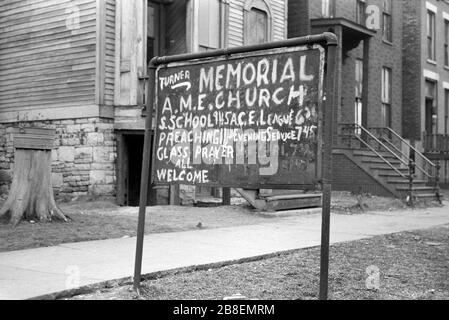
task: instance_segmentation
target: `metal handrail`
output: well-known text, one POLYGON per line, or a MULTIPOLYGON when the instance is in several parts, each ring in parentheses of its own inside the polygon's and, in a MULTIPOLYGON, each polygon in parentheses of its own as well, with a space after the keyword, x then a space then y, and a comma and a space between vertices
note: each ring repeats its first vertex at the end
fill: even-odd
POLYGON ((358 136, 356 136, 356 138, 373 152, 387 164, 398 174, 405 179, 409 178, 401 172, 395 167, 379 153, 370 145, 365 141, 358 136))
MULTIPOLYGON (((393 142, 392 142, 387 139, 382 139, 390 145, 396 150, 404 157, 408 159, 408 162, 410 162, 410 157, 405 154, 396 146, 395 146, 393 142)), ((434 178, 433 176, 428 173, 425 169, 415 163, 414 166, 420 170, 424 175, 431 179, 434 178)), ((401 162, 404 164, 405 164, 405 161, 401 162)))
MULTIPOLYGON (((367 129, 360 125, 356 124, 342 124, 342 126, 352 127, 355 129, 360 129, 363 133, 367 134, 370 138, 374 140, 381 146, 394 156, 397 159, 403 163, 404 163, 404 160, 400 159, 394 152, 378 139, 370 132, 367 129)), ((356 138, 373 152, 380 158, 388 165, 397 173, 404 178, 408 177, 401 172, 387 160, 378 152, 358 135, 352 134, 351 136, 356 138)))
POLYGON ((436 164, 435 164, 423 154, 414 147, 404 139, 396 132, 390 128, 388 127, 372 127, 369 129, 374 129, 378 130, 379 129, 386 130, 393 134, 394 135, 403 143, 407 146, 417 154, 425 161, 430 165, 433 167, 436 167, 436 164))
MULTIPOLYGON (((370 129, 379 131, 380 130, 389 132, 399 139, 400 142, 403 143, 411 149, 417 154, 434 169, 436 170, 437 166, 420 152, 410 144, 392 129, 387 127, 371 127, 370 129)), ((430 174, 422 167, 416 164, 416 160, 415 163, 415 168, 417 168, 426 176, 430 179, 434 179, 435 178, 437 173, 435 172, 434 171, 435 175, 430 174)), ((386 141, 402 154, 405 157, 410 161, 411 159, 395 146, 394 146, 393 142, 392 142, 387 139, 383 139, 386 141)))

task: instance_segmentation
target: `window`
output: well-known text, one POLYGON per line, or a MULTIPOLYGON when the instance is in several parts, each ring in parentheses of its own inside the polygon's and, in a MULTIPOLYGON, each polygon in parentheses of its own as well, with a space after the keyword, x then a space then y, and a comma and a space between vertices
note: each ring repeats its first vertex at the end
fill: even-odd
POLYGON ((449 22, 448 20, 444 20, 444 60, 445 66, 448 66, 449 68, 449 22))
POLYGON ((154 57, 161 54, 161 47, 160 42, 161 38, 160 33, 161 32, 160 27, 160 15, 159 6, 156 4, 150 2, 148 3, 147 14, 147 63, 154 57))
POLYGON ((325 18, 333 18, 334 16, 335 11, 334 2, 336 0, 322 0, 322 17, 325 18))
POLYGON ((221 47, 221 15, 220 0, 198 0, 198 43, 200 51, 205 51, 217 49, 221 47))
POLYGON ((355 124, 357 124, 361 126, 363 125, 362 120, 362 112, 363 106, 362 102, 363 84, 363 60, 361 59, 356 59, 355 64, 355 102, 354 119, 355 124))
POLYGON ((434 61, 436 60, 435 55, 435 13, 431 11, 427 11, 427 45, 428 59, 434 61))
POLYGON ((383 39, 387 41, 392 42, 392 0, 383 0, 382 27, 382 33, 383 39))
POLYGON ((445 134, 449 134, 449 89, 445 89, 445 112, 444 129, 445 130, 444 132, 445 134))
POLYGON ((262 0, 247 0, 244 9, 244 18, 245 24, 244 28, 245 32, 244 43, 247 45, 259 44, 264 43, 271 41, 272 31, 271 32, 272 27, 271 10, 269 6, 269 2, 262 0))
POLYGON ((382 99, 381 122, 382 127, 391 127, 391 86, 392 72, 390 68, 384 67, 382 70, 382 99))
POLYGON ((357 0, 356 16, 356 20, 358 24, 366 25, 366 1, 364 0, 357 0))
POLYGON ((250 27, 249 38, 247 44, 251 45, 254 44, 259 44, 264 43, 268 41, 268 16, 266 12, 252 7, 248 15, 249 29, 250 27))

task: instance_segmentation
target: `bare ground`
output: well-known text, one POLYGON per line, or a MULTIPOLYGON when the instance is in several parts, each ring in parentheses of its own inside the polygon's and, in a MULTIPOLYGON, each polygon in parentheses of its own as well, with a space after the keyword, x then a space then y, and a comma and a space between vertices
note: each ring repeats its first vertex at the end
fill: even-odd
MULTIPOLYGON (((339 244, 331 246, 330 277, 330 299, 339 300, 444 300, 449 299, 449 225, 441 227, 413 232, 406 232, 339 244), (367 268, 379 268, 379 284, 370 280, 367 268)), ((141 297, 134 293, 131 284, 101 290, 72 298, 76 300, 102 300, 125 299, 172 300, 184 299, 217 300, 239 293, 251 299, 275 300, 316 299, 318 295, 319 275, 319 248, 311 248, 273 258, 211 270, 174 274, 144 282, 141 297)))

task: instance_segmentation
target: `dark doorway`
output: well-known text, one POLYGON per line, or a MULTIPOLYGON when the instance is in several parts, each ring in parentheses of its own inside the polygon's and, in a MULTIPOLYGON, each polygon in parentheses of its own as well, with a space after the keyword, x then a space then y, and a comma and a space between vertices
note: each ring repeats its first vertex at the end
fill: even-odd
POLYGON ((140 187, 142 166, 143 148, 144 139, 143 135, 129 135, 125 136, 128 152, 128 175, 129 179, 128 186, 128 205, 133 206, 139 206, 140 191, 140 187))
MULTIPOLYGON (((117 134, 117 146, 118 150, 117 165, 117 200, 119 205, 130 206, 139 206, 141 177, 143 154, 144 137, 143 132, 137 131, 122 132, 117 134)), ((150 187, 149 189, 147 205, 156 204, 156 191, 150 187)))
POLYGON ((425 86, 425 130, 426 134, 437 134, 437 122, 436 124, 437 116, 436 110, 437 102, 437 83, 433 81, 427 80, 426 79, 425 86))
POLYGON ((427 134, 433 134, 436 132, 433 119, 434 117, 434 100, 430 98, 426 98, 425 105, 425 130, 427 134))

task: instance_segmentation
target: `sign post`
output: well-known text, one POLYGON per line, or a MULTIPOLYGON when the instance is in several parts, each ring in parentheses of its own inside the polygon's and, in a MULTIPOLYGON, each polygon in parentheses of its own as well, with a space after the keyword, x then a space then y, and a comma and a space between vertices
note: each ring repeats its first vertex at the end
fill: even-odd
POLYGON ((310 189, 322 184, 323 198, 323 213, 320 290, 320 299, 327 298, 330 205, 331 179, 332 124, 335 84, 334 76, 337 39, 333 33, 316 35, 257 45, 190 54, 153 58, 150 63, 146 123, 134 281, 134 288, 138 291, 140 286, 146 205, 149 184, 163 185, 182 184, 253 189, 281 188, 290 189, 310 189), (155 129, 152 139, 154 105, 156 106, 155 129), (325 67, 328 74, 324 82, 325 67))

